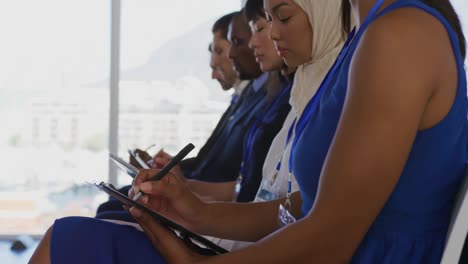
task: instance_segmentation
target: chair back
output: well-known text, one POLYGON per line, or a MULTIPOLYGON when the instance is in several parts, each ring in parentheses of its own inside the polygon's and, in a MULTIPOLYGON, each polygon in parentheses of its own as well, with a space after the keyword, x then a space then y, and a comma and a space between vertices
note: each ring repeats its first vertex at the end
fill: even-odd
POLYGON ((441 264, 454 264, 459 263, 465 241, 467 237, 468 231, 468 162, 465 166, 465 175, 460 189, 455 202, 452 214, 445 247, 442 259, 441 264))

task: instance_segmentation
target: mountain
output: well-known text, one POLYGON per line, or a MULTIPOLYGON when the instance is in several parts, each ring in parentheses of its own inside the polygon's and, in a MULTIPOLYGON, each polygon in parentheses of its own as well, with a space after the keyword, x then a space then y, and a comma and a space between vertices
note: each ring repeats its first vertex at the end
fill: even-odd
POLYGON ((219 95, 226 99, 226 95, 222 92, 218 83, 211 79, 211 70, 209 66, 209 56, 208 45, 212 38, 211 27, 215 20, 213 19, 197 26, 191 31, 179 37, 170 40, 154 51, 145 64, 128 70, 122 71, 121 76, 121 80, 132 81, 162 80, 175 81, 186 75, 193 75, 199 79, 208 86, 213 93, 212 96, 216 98, 219 95))

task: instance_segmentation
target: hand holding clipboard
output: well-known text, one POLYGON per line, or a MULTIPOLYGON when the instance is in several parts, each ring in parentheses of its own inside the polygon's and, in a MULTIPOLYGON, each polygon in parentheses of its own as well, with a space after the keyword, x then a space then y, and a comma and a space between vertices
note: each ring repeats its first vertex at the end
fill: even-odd
MULTIPOLYGON (((127 196, 120 193, 110 185, 102 182, 102 183, 94 185, 98 188, 129 207, 137 208, 150 216, 162 225, 167 228, 177 231, 179 238, 183 240, 186 246, 198 253, 204 255, 214 255, 228 252, 228 251, 184 227, 181 223, 180 219, 171 219, 162 215, 136 199, 131 199, 127 196)), ((145 170, 139 171, 133 166, 116 156, 111 154, 110 157, 119 167, 126 171, 132 176, 136 174, 139 174, 138 178, 135 178, 134 186, 138 186, 148 181, 159 182, 158 184, 164 184, 160 180, 194 148, 193 144, 188 144, 185 148, 180 151, 167 165, 154 175, 154 171, 150 170, 145 170)), ((193 195, 181 180, 179 187, 186 188, 187 193, 193 195)), ((195 206, 188 205, 189 208, 195 208, 195 206)), ((198 201, 196 200, 186 200, 191 202, 198 201)))
POLYGON ((129 207, 135 207, 149 215, 156 221, 165 227, 177 232, 180 239, 191 249, 200 254, 205 255, 215 255, 225 253, 229 251, 215 244, 204 237, 197 234, 193 232, 181 225, 164 216, 142 204, 138 202, 134 201, 127 196, 122 194, 117 190, 110 185, 102 182, 99 184, 95 184, 95 186, 112 197, 118 200, 124 204, 129 207))

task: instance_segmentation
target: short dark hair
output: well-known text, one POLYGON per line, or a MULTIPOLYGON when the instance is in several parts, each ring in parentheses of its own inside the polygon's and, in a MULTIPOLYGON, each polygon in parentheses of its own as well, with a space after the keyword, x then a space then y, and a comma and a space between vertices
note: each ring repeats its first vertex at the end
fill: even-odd
POLYGON ((228 28, 231 21, 234 16, 240 12, 234 12, 223 16, 217 20, 214 24, 212 28, 212 33, 214 34, 218 32, 220 32, 222 38, 227 39, 228 28))
POLYGON ((244 13, 247 19, 247 21, 255 21, 258 17, 265 18, 266 18, 265 10, 264 9, 263 4, 263 0, 247 0, 247 1, 244 8, 244 13))

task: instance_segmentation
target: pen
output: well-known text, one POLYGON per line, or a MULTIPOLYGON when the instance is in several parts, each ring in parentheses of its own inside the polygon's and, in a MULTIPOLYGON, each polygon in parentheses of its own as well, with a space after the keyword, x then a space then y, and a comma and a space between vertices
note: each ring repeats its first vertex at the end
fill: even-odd
MULTIPOLYGON (((176 156, 174 156, 172 160, 165 166, 154 176, 149 180, 151 181, 157 181, 161 179, 163 177, 186 156, 196 147, 191 143, 190 143, 182 149, 176 156)), ((139 192, 135 194, 133 200, 136 201, 141 198, 141 197, 143 193, 140 190, 139 192)))
POLYGON ((139 153, 135 153, 135 158, 142 168, 146 169, 150 169, 150 166, 139 157, 139 153))

